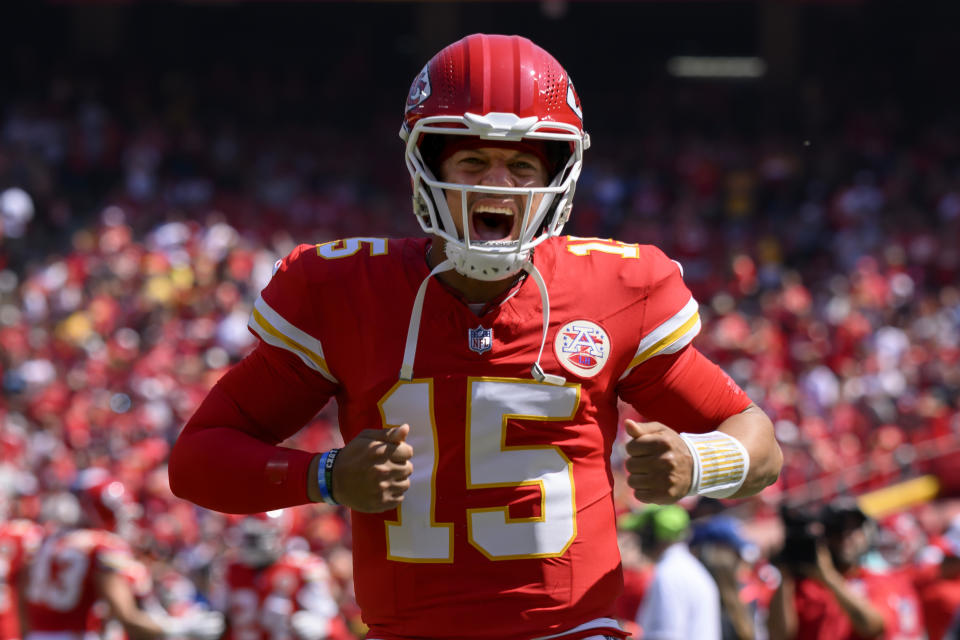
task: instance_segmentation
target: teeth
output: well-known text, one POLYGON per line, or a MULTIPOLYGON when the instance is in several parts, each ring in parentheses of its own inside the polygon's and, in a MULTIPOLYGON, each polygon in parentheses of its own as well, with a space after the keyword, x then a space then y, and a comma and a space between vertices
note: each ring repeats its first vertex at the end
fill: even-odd
POLYGON ((491 213, 495 214, 508 215, 512 216, 514 212, 510 209, 505 207, 500 207, 489 205, 480 205, 474 209, 474 213, 491 213))

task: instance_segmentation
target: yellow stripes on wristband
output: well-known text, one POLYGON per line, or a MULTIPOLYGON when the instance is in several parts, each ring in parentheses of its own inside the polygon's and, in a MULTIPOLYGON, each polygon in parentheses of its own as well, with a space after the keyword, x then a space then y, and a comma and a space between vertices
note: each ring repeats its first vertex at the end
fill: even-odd
POLYGON ((716 431, 704 434, 683 433, 681 436, 687 444, 694 458, 694 484, 691 488, 691 494, 706 495, 713 497, 728 497, 736 492, 742 485, 749 469, 749 455, 741 443, 735 438, 723 432, 716 431))

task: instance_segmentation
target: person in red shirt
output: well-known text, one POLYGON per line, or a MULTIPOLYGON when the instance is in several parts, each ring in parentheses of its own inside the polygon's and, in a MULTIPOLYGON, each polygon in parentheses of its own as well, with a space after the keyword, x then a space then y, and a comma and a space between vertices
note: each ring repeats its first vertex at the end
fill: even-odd
POLYGON ((789 553, 781 553, 779 560, 783 580, 771 601, 768 623, 770 640, 850 640, 864 638, 880 638, 904 640, 925 638, 921 609, 915 589, 909 580, 898 572, 876 572, 857 565, 859 560, 869 549, 873 524, 852 500, 841 500, 825 506, 818 518, 806 521, 807 538, 790 536, 788 522, 788 538, 784 547, 789 553), (811 558, 802 557, 808 548, 811 558))
POLYGON ((626 421, 628 483, 643 502, 673 503, 686 495, 751 496, 776 480, 782 461, 769 419, 728 376, 690 344, 700 329, 698 305, 683 283, 681 267, 654 247, 600 239, 561 236, 588 145, 580 101, 566 70, 547 52, 523 37, 473 34, 444 48, 417 74, 408 94, 401 133, 413 189, 415 215, 428 237, 416 239, 352 238, 298 247, 277 265, 272 279, 256 301, 249 325, 261 343, 219 381, 184 428, 171 453, 169 469, 173 493, 207 508, 246 514, 323 500, 352 508, 356 596, 371 638, 550 638, 624 637, 612 610, 622 586, 609 458, 618 432, 618 400, 631 403, 649 422, 626 421), (345 447, 318 453, 279 447, 334 397, 345 447))
POLYGON ((942 553, 942 558, 939 563, 924 566, 915 572, 915 581, 922 607, 924 619, 930 640, 941 640, 949 637, 948 632, 955 623, 960 612, 960 515, 951 522, 942 536, 934 540, 934 547, 942 553))
POLYGON ((132 502, 124 486, 103 469, 91 468, 79 473, 73 487, 79 506, 80 518, 76 526, 65 526, 45 537, 30 564, 23 592, 28 630, 25 640, 48 640, 54 638, 79 637, 92 629, 101 627, 107 619, 116 619, 132 637, 143 638, 187 637, 209 640, 217 639, 223 630, 223 619, 219 613, 209 611, 187 618, 151 615, 141 608, 133 578, 142 573, 126 540, 120 535, 130 523, 132 502), (102 600, 107 606, 106 619, 92 614, 95 603, 102 600))
POLYGON ((0 523, 0 640, 18 640, 22 639, 22 602, 19 596, 19 589, 25 574, 24 570, 33 554, 39 546, 43 532, 41 526, 31 521, 23 519, 14 519, 0 523))

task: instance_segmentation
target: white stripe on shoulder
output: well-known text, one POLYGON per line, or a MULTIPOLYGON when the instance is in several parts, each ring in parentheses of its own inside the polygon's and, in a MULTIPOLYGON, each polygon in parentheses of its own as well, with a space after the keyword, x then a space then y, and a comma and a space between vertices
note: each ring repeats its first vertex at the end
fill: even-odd
POLYGON ((284 349, 298 356, 307 366, 316 371, 332 382, 339 383, 330 371, 326 363, 320 341, 290 323, 268 305, 262 297, 258 296, 247 325, 265 342, 273 346, 284 349))
POLYGON ((634 356, 626 370, 621 376, 621 380, 629 374, 634 367, 655 356, 675 353, 690 343, 700 331, 701 324, 696 300, 691 296, 687 303, 673 316, 655 328, 642 339, 634 356))

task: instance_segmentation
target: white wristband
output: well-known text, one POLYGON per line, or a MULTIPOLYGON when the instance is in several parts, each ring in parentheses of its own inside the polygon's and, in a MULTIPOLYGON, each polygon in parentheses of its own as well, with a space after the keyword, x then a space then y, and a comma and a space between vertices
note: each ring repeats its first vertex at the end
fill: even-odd
POLYGON ((749 455, 745 447, 734 436, 718 431, 703 434, 681 433, 680 436, 689 448, 694 464, 692 485, 687 495, 702 495, 714 498, 727 498, 738 491, 746 478, 750 465, 749 455))

